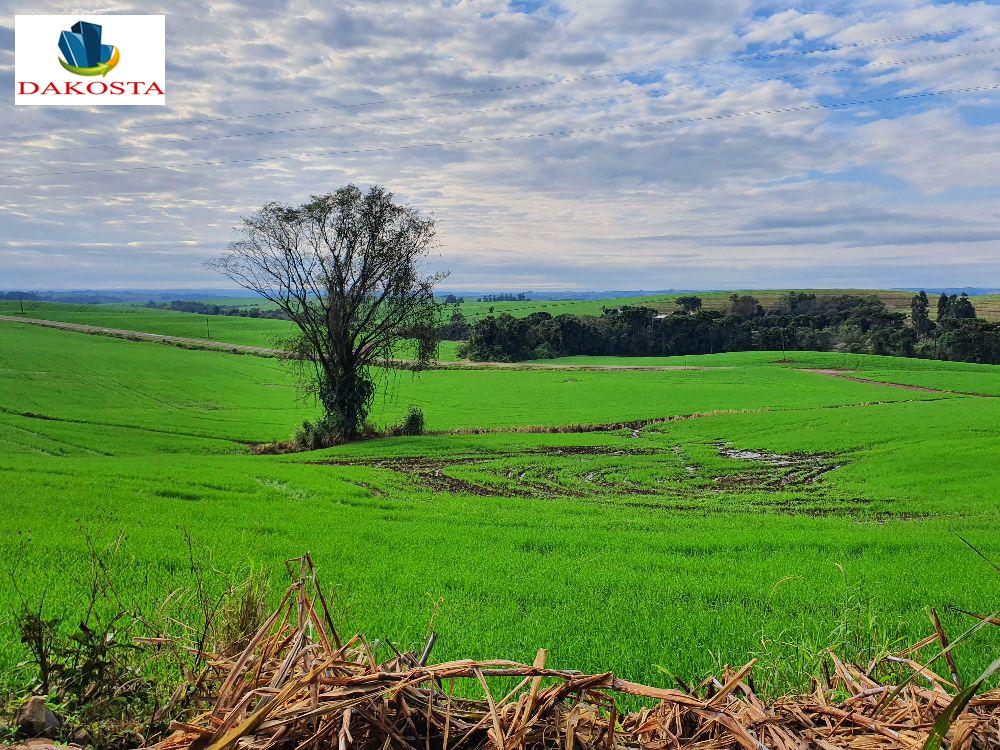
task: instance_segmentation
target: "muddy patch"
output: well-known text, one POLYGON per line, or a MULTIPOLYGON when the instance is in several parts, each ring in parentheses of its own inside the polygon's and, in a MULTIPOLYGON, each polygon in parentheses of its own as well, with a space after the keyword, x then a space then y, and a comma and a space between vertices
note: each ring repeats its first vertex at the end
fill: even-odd
POLYGON ((495 487, 454 477, 448 474, 446 470, 453 467, 487 463, 503 457, 497 455, 488 457, 436 459, 422 457, 406 457, 372 460, 336 460, 315 462, 323 465, 338 466, 360 466, 386 470, 403 475, 415 483, 433 491, 481 496, 516 496, 525 494, 516 487, 495 487))
POLYGON ((660 452, 654 449, 628 448, 617 448, 595 445, 597 446, 550 446, 540 447, 531 451, 532 453, 556 456, 615 456, 638 455, 653 455, 660 452))
POLYGON ((807 487, 817 484, 824 475, 840 466, 833 454, 777 453, 763 450, 734 448, 731 443, 716 443, 716 448, 721 456, 765 466, 754 470, 716 477, 713 482, 720 491, 764 491, 775 492, 800 487, 807 487))
MULTIPOLYGON (((656 459, 664 454, 661 448, 608 446, 543 446, 524 451, 449 457, 406 456, 374 459, 332 459, 315 463, 324 465, 365 467, 393 472, 430 491, 487 497, 584 498, 596 495, 695 497, 718 493, 781 492, 798 489, 809 490, 825 474, 839 465, 830 454, 786 454, 734 447, 731 443, 719 443, 714 445, 722 456, 754 465, 745 471, 712 475, 686 457, 681 446, 671 446, 669 455, 675 460, 664 466, 656 459), (653 460, 636 475, 634 466, 613 459, 647 455, 653 460), (544 459, 568 459, 554 464, 544 459), (684 473, 678 476, 675 471, 679 467, 684 473)), ((365 486, 374 493, 375 487, 366 481, 365 486)))
POLYGON ((832 458, 831 454, 786 454, 774 453, 758 450, 734 449, 728 444, 718 444, 719 454, 732 459, 758 462, 777 467, 804 465, 822 465, 832 458))
POLYGON ((687 458, 681 446, 677 445, 672 445, 671 449, 673 453, 688 474, 695 474, 700 467, 697 464, 689 463, 687 458))
POLYGON ((594 493, 588 487, 601 491, 628 494, 653 494, 662 490, 653 487, 624 481, 614 475, 621 470, 618 466, 602 466, 586 465, 574 472, 574 465, 562 466, 547 465, 538 459, 551 458, 578 458, 582 460, 658 454, 657 450, 608 446, 543 446, 522 452, 489 454, 463 457, 435 458, 414 456, 379 459, 335 459, 313 463, 332 466, 359 466, 387 470, 402 475, 420 486, 433 491, 489 497, 554 497, 583 498, 594 493), (458 467, 480 467, 484 476, 484 481, 456 477, 451 472, 458 467), (516 466, 499 464, 499 462, 518 462, 516 466))
MULTIPOLYGON (((825 474, 842 465, 834 454, 781 453, 735 446, 731 443, 714 443, 719 455, 747 465, 729 473, 701 464, 692 464, 681 446, 670 446, 668 455, 671 459, 662 474, 655 470, 656 462, 643 465, 637 475, 627 463, 599 462, 599 458, 639 454, 663 457, 664 450, 630 450, 609 446, 550 446, 526 451, 449 457, 410 456, 373 459, 337 459, 315 462, 321 465, 383 469, 429 492, 468 496, 546 500, 569 499, 617 507, 670 513, 717 514, 775 514, 818 517, 845 516, 873 523, 907 519, 907 515, 874 508, 872 498, 840 497, 828 492, 821 480, 825 474), (543 460, 549 456, 566 459, 556 464, 543 460)), ((343 477, 374 495, 394 495, 393 491, 357 477, 343 477)))

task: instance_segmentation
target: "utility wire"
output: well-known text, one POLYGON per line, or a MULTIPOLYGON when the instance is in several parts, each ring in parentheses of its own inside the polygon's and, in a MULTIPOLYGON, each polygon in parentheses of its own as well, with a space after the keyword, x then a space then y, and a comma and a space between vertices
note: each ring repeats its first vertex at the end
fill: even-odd
MULTIPOLYGON (((633 76, 640 76, 676 70, 688 70, 731 63, 763 61, 889 44, 899 42, 996 29, 1000 27, 997 23, 865 40, 804 50, 788 50, 689 63, 672 64, 650 69, 586 74, 586 75, 487 88, 459 90, 427 95, 372 100, 315 107, 174 121, 146 123, 120 127, 120 130, 128 130, 202 124, 260 117, 276 116, 342 109, 351 109, 389 104, 434 100, 442 98, 488 94, 545 87, 570 83, 633 76)), ((0 137, 0 142, 50 136, 51 132, 27 134, 0 137)))
POLYGON ((440 113, 318 125, 179 138, 161 138, 134 143, 117 143, 87 144, 68 146, 41 146, 33 150, 52 151, 77 151, 91 149, 120 149, 162 144, 171 145, 216 140, 309 132, 346 128, 366 128, 370 126, 462 116, 473 114, 552 108, 569 105, 602 102, 612 103, 652 95, 661 95, 676 89, 693 90, 778 81, 884 68, 992 54, 1000 52, 1000 47, 991 49, 951 53, 899 60, 857 64, 828 69, 798 72, 758 78, 738 79, 700 84, 678 84, 665 87, 652 87, 627 94, 605 95, 597 97, 564 99, 548 102, 525 103, 495 107, 467 109, 440 113))
POLYGON ((566 129, 535 133, 419 143, 395 146, 312 152, 280 156, 257 157, 227 160, 215 160, 170 164, 163 164, 129 167, 47 172, 11 175, 15 177, 39 177, 148 171, 164 169, 183 169, 193 167, 256 163, 271 161, 323 156, 367 154, 466 145, 510 142, 524 140, 598 133, 631 128, 647 128, 808 111, 840 109, 873 104, 920 99, 955 94, 994 91, 1000 89, 1000 84, 940 90, 842 102, 821 103, 711 115, 695 116, 586 128, 566 129))

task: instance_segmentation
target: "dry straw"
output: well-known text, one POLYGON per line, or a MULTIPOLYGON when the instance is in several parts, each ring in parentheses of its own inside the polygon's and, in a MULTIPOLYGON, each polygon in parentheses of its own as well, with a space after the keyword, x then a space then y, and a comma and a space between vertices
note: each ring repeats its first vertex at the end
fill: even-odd
POLYGON ((334 627, 308 556, 297 561, 294 580, 277 609, 234 656, 210 655, 206 672, 197 681, 200 690, 209 690, 214 704, 197 718, 171 724, 172 733, 155 746, 159 750, 215 750, 280 748, 293 750, 403 748, 410 750, 511 750, 515 748, 638 750, 700 749, 789 750, 848 748, 855 750, 917 750, 942 744, 955 749, 1000 748, 1000 690, 972 698, 978 684, 961 687, 930 669, 920 652, 933 647, 932 663, 951 649, 941 628, 911 648, 862 668, 845 663, 831 653, 828 680, 815 683, 812 693, 765 702, 754 693, 750 676, 754 661, 707 680, 689 691, 651 687, 622 680, 610 673, 592 675, 546 668, 546 650, 539 650, 533 665, 501 660, 428 663, 434 639, 430 638, 423 654, 399 653, 379 663, 375 650, 361 634, 343 643, 334 627), (637 696, 648 707, 622 714, 616 696, 637 696), (462 695, 481 692, 482 699, 459 697, 454 688, 460 679, 471 682, 462 695), (878 681, 873 675, 887 671, 897 676, 893 684, 878 681), (499 677, 514 688, 497 693, 499 677))

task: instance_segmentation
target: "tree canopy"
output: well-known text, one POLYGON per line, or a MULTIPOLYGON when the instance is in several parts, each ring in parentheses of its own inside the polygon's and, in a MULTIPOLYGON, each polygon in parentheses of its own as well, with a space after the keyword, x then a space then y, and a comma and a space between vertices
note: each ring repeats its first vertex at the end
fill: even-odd
POLYGON ((390 363, 402 339, 417 340, 414 368, 423 367, 433 358, 437 342, 438 307, 432 289, 445 274, 433 274, 425 268, 434 236, 434 222, 410 207, 395 203, 393 194, 379 185, 364 192, 352 184, 294 207, 272 201, 244 220, 237 228, 240 238, 229 245, 228 253, 208 264, 240 285, 273 302, 299 329, 298 335, 284 344, 288 355, 312 367, 306 386, 317 397, 325 412, 321 423, 333 441, 355 439, 366 419, 375 391, 373 367, 390 363))
MULTIPOLYGON (((472 324, 462 354, 474 360, 513 361, 577 355, 662 356, 754 350, 835 350, 858 353, 950 359, 986 363, 1000 363, 1000 325, 972 317, 946 316, 931 330, 916 317, 909 323, 903 314, 892 312, 877 297, 846 294, 822 299, 811 293, 789 292, 766 311, 752 295, 732 294, 727 311, 686 310, 684 305, 670 315, 659 315, 651 308, 626 306, 605 310, 601 316, 556 315, 540 312, 519 319, 506 314, 486 317, 472 324)), ((913 305, 918 311, 924 308, 925 296, 916 295, 913 305)), ((962 316, 966 305, 959 296, 954 303, 962 316)))

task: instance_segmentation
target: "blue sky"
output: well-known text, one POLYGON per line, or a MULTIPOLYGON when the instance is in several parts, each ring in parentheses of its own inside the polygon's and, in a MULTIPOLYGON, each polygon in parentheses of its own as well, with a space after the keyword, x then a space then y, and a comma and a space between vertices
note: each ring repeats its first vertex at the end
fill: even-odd
POLYGON ((0 288, 219 287, 223 282, 202 265, 224 249, 239 218, 267 201, 297 202, 347 183, 381 183, 438 221, 437 267, 453 272, 446 285, 457 288, 528 289, 1000 286, 1000 89, 1000 6, 982 2, 939 3, 905 0, 793 3, 740 0, 381 0, 341 2, 175 0, 168 5, 109 1, 100 5, 0 3, 0 88, 12 91, 14 13, 167 13, 167 107, 54 108, 13 106, 10 93, 1 101, 0 288), (911 98, 830 109, 815 106, 906 96, 911 98), (541 138, 520 137, 568 130, 585 132, 541 138), (955 88, 977 91, 917 97, 955 88), (411 145, 479 141, 414 149, 411 145))

